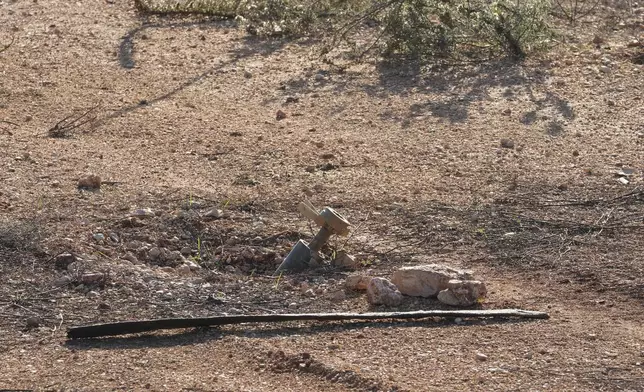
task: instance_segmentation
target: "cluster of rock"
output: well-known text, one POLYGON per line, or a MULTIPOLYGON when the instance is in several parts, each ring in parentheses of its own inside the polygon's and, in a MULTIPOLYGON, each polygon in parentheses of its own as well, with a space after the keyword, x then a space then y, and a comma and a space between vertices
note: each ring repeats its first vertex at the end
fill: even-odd
POLYGON ((405 295, 425 298, 434 297, 443 303, 452 306, 471 306, 483 300, 488 294, 484 283, 475 279, 469 272, 438 264, 426 264, 424 265, 403 267, 395 271, 391 280, 379 277, 371 277, 363 275, 352 275, 347 278, 346 283, 347 288, 354 290, 366 290, 368 302, 374 305, 397 306, 403 303, 405 295))

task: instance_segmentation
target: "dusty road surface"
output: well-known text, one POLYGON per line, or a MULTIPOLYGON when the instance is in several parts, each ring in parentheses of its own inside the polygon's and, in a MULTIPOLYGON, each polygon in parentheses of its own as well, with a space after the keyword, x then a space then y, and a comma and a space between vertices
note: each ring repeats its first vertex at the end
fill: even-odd
POLYGON ((0 48, 10 44, 0 55, 0 388, 52 391, 160 390, 166 391, 644 391, 644 73, 642 69, 643 9, 634 2, 627 11, 607 6, 578 27, 570 28, 552 50, 518 65, 505 62, 432 69, 362 63, 339 67, 321 60, 317 46, 306 40, 269 40, 252 37, 232 23, 146 17, 137 13, 131 1, 0 1, 0 48), (363 293, 344 290, 348 270, 326 267, 278 278, 271 273, 299 238, 311 240, 313 230, 296 210, 300 200, 336 208, 352 222, 352 236, 333 240, 324 251, 327 256, 342 248, 357 256, 359 273, 388 278, 399 266, 437 262, 472 270, 488 286, 488 298, 479 309, 519 308, 549 312, 550 320, 526 321, 433 319, 410 322, 333 323, 297 322, 171 331, 106 339, 67 341, 64 333, 69 326, 102 321, 229 314, 447 309, 435 299, 408 298, 399 308, 369 307, 363 293), (78 180, 91 174, 100 176, 100 191, 78 190, 78 180), (70 118, 90 110, 92 122, 69 130, 70 118), (188 271, 178 265, 183 256, 202 267, 188 271), (287 117, 277 121, 278 109, 287 117))

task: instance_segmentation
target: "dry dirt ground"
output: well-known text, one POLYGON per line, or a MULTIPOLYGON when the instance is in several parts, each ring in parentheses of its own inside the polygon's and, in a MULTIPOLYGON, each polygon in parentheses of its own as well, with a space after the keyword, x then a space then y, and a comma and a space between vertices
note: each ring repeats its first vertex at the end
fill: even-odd
MULTIPOLYGON (((0 388, 37 390, 298 391, 644 391, 644 131, 642 45, 643 8, 632 1, 625 10, 609 3, 576 28, 566 28, 554 50, 520 64, 499 63, 443 68, 355 64, 342 68, 321 60, 314 42, 254 39, 228 22, 152 19, 137 14, 131 1, 0 1, 0 48, 13 41, 0 58, 0 388), (332 205, 354 224, 351 238, 332 241, 325 254, 343 247, 357 256, 362 272, 388 277, 397 266, 432 261, 470 269, 488 285, 489 298, 480 308, 522 308, 550 312, 550 320, 523 322, 455 319, 397 323, 293 323, 174 331, 110 339, 66 341, 65 331, 70 325, 141 318, 282 312, 388 310, 368 307, 363 293, 342 293, 347 271, 326 267, 295 276, 271 277, 272 272, 298 238, 310 239, 312 231, 295 207, 306 197, 319 206, 332 205), (93 108, 96 121, 53 138, 48 132, 61 118, 93 108), (104 180, 99 192, 78 191, 77 181, 90 173, 104 180), (203 267, 183 275, 175 268, 181 250, 203 267), (214 207, 223 210, 218 220, 203 216, 214 207), (130 217, 136 210, 146 208, 152 216, 130 217), (73 252, 75 260, 55 257, 62 252, 73 252), (277 121, 277 109, 288 117, 277 121)), ((445 308, 434 300, 409 299, 399 310, 445 308)))

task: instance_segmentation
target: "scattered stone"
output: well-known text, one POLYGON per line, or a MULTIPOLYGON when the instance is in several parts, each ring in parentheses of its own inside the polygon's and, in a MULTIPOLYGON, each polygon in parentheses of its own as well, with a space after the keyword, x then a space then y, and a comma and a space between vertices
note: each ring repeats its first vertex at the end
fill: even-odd
POLYGON ((87 298, 92 299, 100 297, 100 294, 96 291, 89 291, 86 295, 87 298))
POLYGON ((358 291, 362 291, 367 290, 367 287, 372 277, 367 276, 358 274, 354 274, 356 275, 351 275, 347 277, 345 283, 345 287, 350 290, 358 291))
POLYGON ((512 110, 509 108, 505 108, 507 109, 504 109, 502 113, 507 116, 510 116, 512 114, 512 110))
POLYGON ((295 103, 299 102, 299 98, 295 96, 288 96, 287 98, 286 96, 286 101, 284 101, 288 104, 289 103, 295 103))
POLYGON ((204 216, 205 217, 215 219, 221 219, 223 216, 223 211, 219 209, 215 208, 213 208, 205 213, 204 216))
POLYGON ((94 235, 93 233, 93 238, 95 241, 100 242, 104 241, 105 237, 103 233, 95 233, 94 235))
POLYGON ((621 169, 615 173, 618 176, 624 177, 628 177, 632 176, 635 172, 635 170, 633 169, 627 168, 623 168, 621 169))
POLYGON ((41 319, 37 316, 33 316, 26 319, 26 327, 30 329, 39 327, 41 323, 41 319))
POLYGON ((56 287, 63 287, 69 285, 72 281, 72 279, 68 276, 62 276, 54 281, 53 284, 56 287))
POLYGON ((189 265, 183 264, 184 265, 177 266, 175 269, 175 270, 179 275, 186 276, 191 274, 191 269, 189 265))
POLYGON ((627 178, 623 177, 619 177, 621 178, 618 178, 618 181, 624 185, 628 185, 630 182, 627 178))
POLYGON ((49 185, 54 188, 59 188, 61 185, 60 181, 56 180, 55 180, 49 185))
POLYGON ((604 41, 603 37, 599 36, 600 35, 595 35, 592 41, 592 43, 598 46, 604 43, 604 41))
POLYGON ((76 261, 77 259, 75 255, 71 253, 62 253, 54 257, 54 264, 56 269, 63 270, 67 269, 68 266, 76 261))
POLYGON ((89 175, 80 179, 79 180, 77 186, 79 189, 88 190, 99 190, 101 186, 101 179, 99 176, 93 175, 89 175))
POLYGON ((309 297, 315 297, 316 295, 313 289, 309 289, 303 294, 309 297))
POLYGON ((188 259, 184 261, 184 264, 188 266, 192 271, 198 270, 202 268, 199 264, 192 260, 188 259))
POLYGON ((175 271, 173 267, 165 266, 166 267, 162 267, 159 269, 163 272, 168 273, 173 273, 175 271))
POLYGON ((609 73, 611 71, 610 67, 606 66, 607 65, 603 65, 599 67, 600 72, 605 73, 609 73))
POLYGON ((83 284, 88 285, 97 284, 101 282, 105 279, 105 275, 102 273, 86 273, 82 275, 80 280, 83 284))
POLYGON ((253 74, 249 71, 245 70, 247 71, 244 71, 244 77, 248 79, 252 78, 253 76, 253 74))
POLYGON ((510 139, 504 138, 500 140, 500 144, 503 149, 504 148, 513 149, 515 145, 514 141, 510 139))
POLYGON ((172 251, 168 254, 167 255, 167 259, 170 261, 181 261, 185 260, 185 258, 180 251, 174 250, 176 251, 172 251))
POLYGON ((156 247, 152 247, 148 252, 148 256, 151 260, 155 260, 160 257, 161 253, 161 249, 160 249, 156 247))
POLYGON ((134 211, 131 215, 133 216, 140 217, 153 217, 156 215, 155 214, 151 208, 141 208, 143 209, 138 209, 134 211))
POLYGON ((303 294, 307 292, 310 288, 310 284, 307 282, 302 282, 300 286, 300 290, 303 294))
POLYGON ((286 113, 281 110, 278 110, 276 113, 276 119, 279 121, 285 119, 287 117, 286 113))
POLYGON ((367 298, 369 303, 374 305, 397 306, 401 304, 403 300, 402 294, 392 282, 384 278, 375 277, 377 278, 372 278, 367 286, 367 298))
POLYGON ((401 267, 394 273, 392 281, 397 286, 401 293, 412 296, 431 297, 438 295, 439 292, 448 288, 448 284, 450 280, 471 280, 472 276, 469 272, 438 264, 428 264, 424 265, 401 267))
POLYGON ((72 263, 67 266, 67 272, 72 273, 76 273, 80 270, 81 266, 81 263, 78 261, 72 263))
POLYGON ((142 262, 132 253, 128 252, 124 257, 123 255, 123 259, 131 262, 132 264, 137 265, 142 264, 142 262))
POLYGON ((111 309, 111 307, 108 303, 104 302, 100 302, 98 306, 98 309, 103 310, 107 310, 111 309))
POLYGON ((476 353, 475 356, 476 359, 480 361, 487 361, 488 357, 488 356, 482 353, 476 353))
POLYGON ((342 268, 355 269, 358 265, 354 257, 350 255, 343 251, 341 251, 336 254, 336 258, 332 261, 332 265, 336 267, 342 268))
POLYGON ((345 300, 346 298, 346 292, 345 294, 344 290, 339 290, 330 294, 330 299, 335 302, 340 302, 345 300))
POLYGON ((290 303, 288 305, 289 310, 290 309, 294 309, 298 307, 298 304, 294 302, 290 303))
POLYGON ((475 304, 484 299, 487 295, 487 291, 483 282, 472 280, 450 280, 446 289, 439 292, 438 295, 438 300, 443 303, 452 306, 470 306, 475 304))
POLYGON ((186 246, 184 247, 182 247, 180 251, 181 255, 186 256, 188 256, 192 254, 192 249, 190 247, 186 246))
POLYGON ((238 244, 240 240, 240 238, 236 236, 231 236, 225 241, 225 245, 230 246, 232 246, 238 244))

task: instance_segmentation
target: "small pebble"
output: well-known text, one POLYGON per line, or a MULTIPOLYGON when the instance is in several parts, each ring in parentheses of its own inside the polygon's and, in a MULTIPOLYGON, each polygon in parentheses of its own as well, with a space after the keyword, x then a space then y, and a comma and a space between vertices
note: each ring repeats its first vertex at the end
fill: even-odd
POLYGON ((486 361, 488 358, 488 356, 484 354, 480 353, 476 353, 475 357, 476 357, 477 360, 482 361, 486 361))
POLYGON ((27 318, 26 323, 27 328, 36 328, 40 326, 41 322, 40 318, 36 316, 32 316, 32 317, 27 318))
POLYGON ((500 143, 501 147, 511 149, 513 149, 515 145, 513 141, 509 139, 503 138, 505 139, 501 139, 500 143))

